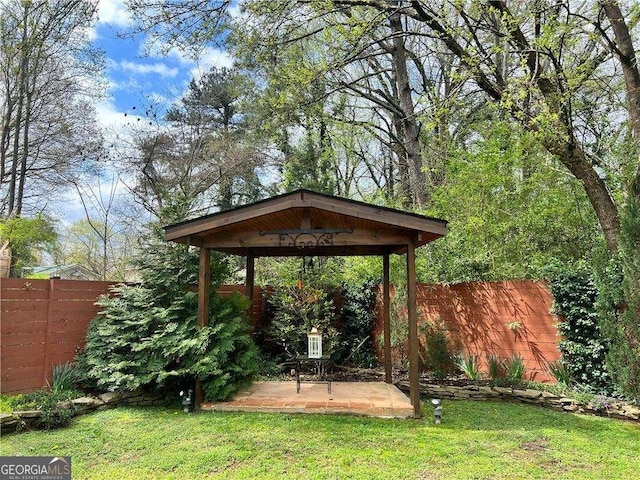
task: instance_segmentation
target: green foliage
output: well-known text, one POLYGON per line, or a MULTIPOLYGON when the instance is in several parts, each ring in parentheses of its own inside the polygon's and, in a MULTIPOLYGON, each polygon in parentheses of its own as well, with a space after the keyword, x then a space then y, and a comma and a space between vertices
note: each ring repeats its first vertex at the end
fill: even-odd
POLYGON ((41 251, 52 248, 57 237, 53 221, 50 217, 43 215, 39 215, 32 218, 15 217, 5 220, 0 220, 0 247, 5 240, 9 240, 12 251, 12 276, 21 275, 24 267, 33 267, 38 262, 41 251))
POLYGON ((37 428, 47 430, 64 427, 70 424, 75 412, 73 406, 67 402, 83 395, 78 390, 70 389, 51 391, 44 389, 32 393, 7 397, 6 401, 13 410, 41 410, 41 415, 38 420, 34 425, 37 428))
POLYGON ((505 371, 505 379, 513 386, 522 384, 524 380, 526 371, 524 360, 521 355, 516 355, 505 359, 503 363, 505 371))
POLYGON ((617 389, 621 394, 636 400, 640 399, 640 254, 640 201, 630 198, 623 214, 618 255, 599 266, 598 281, 600 292, 598 302, 603 331, 609 339, 609 350, 606 356, 608 370, 617 389))
POLYGON ((571 371, 567 367, 562 360, 558 360, 553 362, 548 362, 547 366, 550 374, 555 378, 558 383, 568 386, 572 384, 572 378, 571 371))
POLYGON ((562 362, 573 380, 584 387, 590 388, 595 391, 605 391, 610 388, 610 380, 605 361, 608 349, 608 341, 600 328, 596 302, 598 291, 586 267, 578 265, 565 268, 557 268, 548 274, 550 282, 551 292, 554 298, 553 313, 560 317, 557 327, 561 338, 558 343, 559 348, 562 354, 562 362))
POLYGON ((488 374, 490 379, 495 382, 499 381, 505 377, 505 369, 503 360, 499 356, 492 354, 487 354, 486 357, 488 368, 488 374))
POLYGON ((53 365, 52 372, 52 379, 51 390, 54 392, 61 392, 71 390, 75 387, 78 380, 78 373, 76 369, 76 365, 72 362, 65 362, 65 363, 53 365))
MULTIPOLYGON (((408 337, 407 291, 406 286, 400 284, 396 286, 393 296, 390 300, 390 345, 392 350, 395 350, 396 356, 392 355, 396 367, 405 366, 408 354, 408 347, 407 343, 408 337)), ((384 342, 383 331, 378 336, 378 343, 381 349, 384 347, 384 342)), ((380 305, 383 302, 379 301, 380 305)))
POLYGON ((249 328, 244 313, 247 307, 246 299, 239 295, 221 299, 215 292, 215 286, 223 277, 225 270, 223 258, 213 258, 212 272, 213 286, 210 300, 209 325, 200 329, 197 323, 197 295, 194 291, 197 275, 198 257, 184 246, 169 243, 157 238, 150 240, 144 254, 139 259, 142 282, 138 285, 120 285, 114 288, 111 296, 99 298, 100 315, 92 321, 88 331, 86 348, 77 359, 87 385, 101 390, 128 391, 143 389, 158 391, 177 390, 197 378, 201 378, 206 398, 210 400, 225 400, 252 378, 257 368, 257 352, 249 336, 249 328))
POLYGON ((483 280, 502 280, 508 278, 538 278, 547 264, 590 258, 597 235, 597 223, 579 183, 568 176, 557 174, 562 167, 542 150, 532 135, 499 118, 492 118, 491 125, 487 125, 469 146, 451 151, 446 173, 446 182, 434 189, 427 214, 449 220, 449 231, 444 238, 427 246, 419 255, 425 260, 418 263, 418 274, 422 281, 437 282, 459 282, 483 280))
POLYGON ((482 377, 479 367, 479 356, 469 353, 467 354, 459 354, 454 356, 454 362, 457 367, 463 372, 468 379, 473 380, 480 380, 482 377))
POLYGON ((455 369, 456 347, 449 338, 446 326, 440 319, 434 321, 422 323, 419 328, 419 352, 422 364, 421 371, 427 371, 432 373, 436 378, 440 379, 444 378, 455 369))
POLYGON ((336 362, 346 361, 357 366, 370 367, 378 363, 374 347, 372 336, 373 329, 376 319, 375 309, 376 305, 376 281, 371 280, 360 284, 344 284, 342 288, 342 305, 339 316, 342 320, 341 337, 336 353, 336 362))
POLYGON ((272 312, 272 321, 268 328, 268 334, 281 348, 281 352, 288 358, 307 353, 307 334, 314 327, 321 331, 323 336, 323 351, 330 354, 338 341, 337 320, 334 303, 330 293, 305 283, 301 289, 297 286, 279 286, 274 288, 273 292, 267 300, 272 312))

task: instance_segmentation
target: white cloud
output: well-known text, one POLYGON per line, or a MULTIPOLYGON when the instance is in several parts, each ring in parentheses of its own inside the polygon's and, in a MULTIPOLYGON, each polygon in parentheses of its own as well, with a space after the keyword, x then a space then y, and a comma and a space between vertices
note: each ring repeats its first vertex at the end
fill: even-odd
POLYGON ((121 27, 128 26, 132 23, 132 19, 127 11, 123 0, 100 0, 98 8, 98 19, 100 23, 108 24, 114 26, 121 27))
POLYGON ((197 79, 201 78, 203 74, 207 73, 212 67, 224 68, 231 68, 234 63, 233 57, 227 52, 214 48, 206 48, 202 55, 199 58, 197 62, 194 62, 190 70, 190 74, 193 78, 197 79))
POLYGON ((164 78, 175 78, 179 73, 179 69, 176 67, 172 68, 161 62, 151 63, 134 62, 125 60, 120 62, 112 60, 107 62, 108 68, 122 72, 126 72, 138 75, 156 74, 164 78))

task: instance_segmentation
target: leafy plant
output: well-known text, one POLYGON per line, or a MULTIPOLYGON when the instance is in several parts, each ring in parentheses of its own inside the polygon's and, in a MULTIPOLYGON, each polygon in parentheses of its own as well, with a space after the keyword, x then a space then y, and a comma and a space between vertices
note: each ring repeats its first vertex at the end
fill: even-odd
POLYGON ((488 373, 489 377, 492 381, 498 381, 504 378, 506 373, 504 363, 502 359, 498 356, 493 354, 487 354, 486 357, 488 369, 488 373))
POLYGON ((602 330, 608 338, 607 349, 604 353, 608 370, 617 390, 622 394, 636 401, 640 400, 640 254, 640 201, 631 194, 626 203, 621 220, 621 231, 619 241, 619 252, 612 258, 607 256, 604 265, 599 265, 597 282, 600 292, 598 299, 598 308, 602 330))
POLYGON ((334 302, 328 293, 311 285, 305 284, 300 288, 296 286, 277 286, 267 300, 271 306, 273 318, 268 330, 270 336, 278 343, 288 358, 305 353, 307 349, 307 333, 314 327, 323 333, 323 351, 331 352, 332 344, 337 342, 338 335, 334 302))
POLYGON ((73 389, 77 382, 78 378, 78 374, 76 369, 76 365, 72 362, 65 362, 65 363, 53 365, 52 372, 52 381, 51 388, 53 392, 60 392, 73 389))
POLYGON ((590 400, 588 404, 588 408, 598 411, 606 411, 608 414, 612 407, 613 399, 603 395, 596 395, 590 400))
POLYGON ((521 384, 524 380, 526 369, 525 365, 524 360, 521 355, 517 355, 508 358, 503 361, 505 372, 505 378, 509 383, 513 385, 517 385, 521 384))
POLYGON ((606 365, 606 359, 608 351, 608 341, 600 328, 596 302, 598 295, 598 291, 589 272, 586 267, 578 265, 567 268, 558 268, 549 274, 551 291, 554 298, 553 313, 560 317, 557 327, 561 337, 557 343, 562 354, 563 364, 575 382, 596 391, 606 391, 611 389, 611 382, 606 365))
POLYGON ((550 374, 555 378, 557 382, 568 386, 571 385, 572 381, 571 373, 562 360, 558 360, 553 362, 548 362, 547 366, 550 374))
MULTIPOLYGON (((201 378, 206 400, 225 400, 252 379, 257 369, 257 351, 249 335, 249 326, 245 314, 248 304, 246 298, 238 294, 227 298, 218 297, 213 287, 210 300, 209 325, 201 328, 197 321, 198 299, 192 287, 196 282, 198 269, 198 256, 186 248, 154 238, 149 241, 146 251, 137 258, 142 280, 141 285, 119 285, 113 289, 113 295, 101 297, 98 302, 102 312, 91 322, 87 335, 86 347, 77 360, 87 385, 100 390, 127 391, 142 389, 157 391, 175 391, 193 383, 194 378, 201 378)), ((225 274, 224 259, 214 256, 212 267, 212 280, 219 283, 225 274)))
POLYGON ((372 339, 372 333, 376 318, 375 312, 376 300, 375 287, 377 283, 374 279, 358 284, 343 284, 342 289, 342 305, 339 315, 342 321, 341 336, 337 353, 337 361, 347 362, 354 365, 364 367, 370 367, 378 363, 372 339))
POLYGON ((421 370, 430 372, 434 374, 436 378, 442 379, 455 369, 455 353, 453 345, 448 335, 446 327, 440 319, 431 322, 426 322, 420 325, 420 338, 419 347, 422 360, 422 366, 421 370))
POLYGON ((473 380, 481 380, 481 373, 479 367, 479 356, 469 353, 466 354, 460 354, 455 356, 454 358, 456 366, 463 372, 468 379, 473 380))
POLYGON ((12 410, 38 410, 42 413, 34 425, 36 428, 48 430, 63 427, 69 425, 75 413, 74 407, 67 402, 73 399, 82 396, 82 393, 76 390, 70 389, 55 391, 49 391, 45 389, 31 393, 8 397, 6 401, 10 406, 12 410))
MULTIPOLYGON (((405 285, 398 284, 395 288, 394 294, 390 300, 390 343, 391 349, 395 350, 396 355, 391 355, 397 367, 404 366, 407 360, 408 352, 407 344, 408 336, 407 290, 405 285)), ((378 338, 378 342, 382 349, 384 345, 383 332, 378 338)), ((382 305, 382 301, 379 299, 378 304, 382 305)))

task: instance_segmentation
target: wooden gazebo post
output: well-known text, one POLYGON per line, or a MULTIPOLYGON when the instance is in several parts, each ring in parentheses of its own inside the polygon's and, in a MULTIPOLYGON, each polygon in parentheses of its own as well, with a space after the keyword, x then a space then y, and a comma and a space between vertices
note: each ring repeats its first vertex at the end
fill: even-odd
POLYGON ((246 259, 246 268, 245 289, 245 293, 248 298, 250 303, 248 312, 251 324, 253 325, 253 307, 254 295, 255 273, 255 256, 253 250, 250 249, 247 254, 246 259))
POLYGON ((407 252, 406 256, 407 266, 407 297, 408 319, 409 365, 410 400, 414 410, 414 418, 421 418, 419 382, 418 347, 417 320, 417 309, 416 302, 417 298, 416 283, 415 252, 415 245, 412 238, 407 245, 407 252))
MULTIPOLYGON (((202 328, 209 324, 209 313, 211 282, 211 252, 210 248, 200 247, 200 254, 198 284, 198 325, 202 328)), ((196 378, 195 383, 195 388, 194 409, 199 410, 204 397, 202 389, 201 379, 196 378)))
POLYGON ((390 256, 388 252, 383 255, 383 306, 384 352, 385 383, 392 384, 392 371, 391 348, 390 321, 390 256))

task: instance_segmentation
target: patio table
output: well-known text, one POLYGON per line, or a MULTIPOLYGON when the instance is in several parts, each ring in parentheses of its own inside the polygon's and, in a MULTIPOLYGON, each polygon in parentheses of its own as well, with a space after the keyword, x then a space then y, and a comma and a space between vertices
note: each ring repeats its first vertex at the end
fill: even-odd
POLYGON ((307 355, 299 355, 294 358, 295 364, 297 393, 300 393, 300 386, 301 382, 318 383, 327 383, 328 387, 328 393, 331 393, 331 377, 330 372, 331 360, 330 355, 324 355, 319 358, 311 358, 307 355), (302 363, 314 363, 317 371, 318 380, 300 380, 300 374, 302 363))

